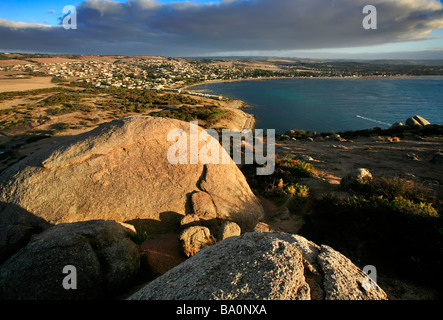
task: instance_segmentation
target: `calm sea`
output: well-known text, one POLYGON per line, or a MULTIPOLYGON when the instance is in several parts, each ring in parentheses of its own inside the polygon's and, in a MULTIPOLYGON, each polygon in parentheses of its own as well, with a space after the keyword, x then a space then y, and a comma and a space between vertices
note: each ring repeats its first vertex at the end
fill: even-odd
POLYGON ((332 79, 317 78, 295 79, 279 79, 208 84, 199 86, 191 89, 225 96, 230 98, 243 100, 254 107, 245 111, 256 115, 258 121, 257 128, 268 129, 276 129, 278 134, 293 129, 302 129, 320 132, 333 131, 337 132, 341 131, 366 129, 376 127, 387 128, 394 123, 399 121, 404 123, 409 116, 420 115, 432 123, 443 124, 443 77, 412 77, 410 78, 374 78, 362 79, 358 78, 332 79))

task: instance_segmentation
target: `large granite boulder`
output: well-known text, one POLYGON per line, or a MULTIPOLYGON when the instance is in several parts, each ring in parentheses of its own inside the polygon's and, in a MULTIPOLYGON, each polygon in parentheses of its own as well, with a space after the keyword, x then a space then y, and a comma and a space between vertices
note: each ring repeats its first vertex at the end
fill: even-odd
MULTIPOLYGON (((91 131, 74 137, 68 141, 31 155, 2 173, 0 177, 0 250, 13 240, 19 247, 25 240, 16 238, 10 231, 18 228, 28 239, 30 234, 56 224, 100 219, 126 222, 134 225, 138 231, 146 231, 152 234, 168 233, 177 229, 183 215, 195 213, 191 199, 193 194, 203 192, 215 209, 207 218, 236 221, 244 230, 252 230, 263 213, 263 208, 252 192, 244 176, 232 160, 227 164, 190 164, 190 153, 188 149, 188 164, 171 164, 168 160, 168 150, 177 143, 168 140, 168 134, 173 130, 180 130, 190 138, 190 124, 178 120, 145 116, 133 116, 106 123, 91 131)), ((209 136, 209 142, 215 142, 220 151, 220 160, 227 153, 216 140, 209 136)), ((199 150, 207 144, 203 141, 199 141, 199 150)), ((203 129, 199 127, 198 132, 202 134, 203 129)))
POLYGON ((343 255, 327 246, 319 246, 298 235, 253 232, 237 237, 231 237, 199 252, 191 258, 145 286, 128 299, 133 300, 210 300, 214 299, 229 300, 379 300, 387 299, 385 292, 374 283, 368 286, 368 276, 343 255))
POLYGON ((137 245, 128 238, 128 234, 134 233, 134 227, 111 221, 91 221, 57 225, 33 237, 27 245, 0 266, 0 299, 49 300, 94 299, 107 297, 127 288, 138 272, 140 264, 140 258, 137 245))

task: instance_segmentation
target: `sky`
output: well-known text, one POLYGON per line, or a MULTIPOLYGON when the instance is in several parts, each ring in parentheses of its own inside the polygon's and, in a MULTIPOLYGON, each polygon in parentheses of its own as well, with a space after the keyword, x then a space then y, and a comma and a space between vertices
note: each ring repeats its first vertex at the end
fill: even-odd
POLYGON ((211 0, 190 1, 170 0, 41 0, 0 0, 0 52, 25 52, 118 55, 152 55, 185 57, 208 56, 274 56, 283 57, 347 59, 443 59, 443 0, 211 0), (77 29, 66 29, 62 27, 63 9, 67 5, 75 5, 77 13, 77 29), (362 23, 367 15, 363 13, 363 8, 370 3, 377 9, 377 29, 365 30, 362 23))

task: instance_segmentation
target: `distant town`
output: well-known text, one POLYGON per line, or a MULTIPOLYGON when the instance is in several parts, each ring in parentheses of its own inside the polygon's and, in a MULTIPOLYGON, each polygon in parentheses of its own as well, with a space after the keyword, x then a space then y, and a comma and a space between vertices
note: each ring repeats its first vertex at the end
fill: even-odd
POLYGON ((84 83, 84 85, 99 88, 108 88, 145 89, 178 91, 189 86, 210 81, 230 81, 279 77, 336 77, 340 78, 357 77, 431 76, 443 75, 443 61, 423 61, 423 63, 407 61, 373 61, 367 62, 345 61, 325 61, 294 59, 262 58, 236 58, 192 59, 161 57, 139 57, 109 56, 105 57, 95 56, 30 54, 0 53, 0 60, 17 60, 17 64, 5 65, 0 64, 0 71, 17 72, 34 76, 52 76, 55 81, 84 83))

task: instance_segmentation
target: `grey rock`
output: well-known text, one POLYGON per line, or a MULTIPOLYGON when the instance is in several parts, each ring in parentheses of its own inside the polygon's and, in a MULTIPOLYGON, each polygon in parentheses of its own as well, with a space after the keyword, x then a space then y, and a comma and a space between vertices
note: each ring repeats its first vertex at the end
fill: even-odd
POLYGON ((60 300, 83 299, 99 299, 126 289, 127 284, 136 276, 140 266, 140 258, 137 245, 128 238, 126 234, 135 232, 133 227, 112 221, 104 221, 100 220, 74 223, 60 224, 34 236, 26 246, 0 266, 0 298, 4 299, 25 300, 60 300), (64 266, 72 265, 76 268, 77 280, 77 290, 66 290, 63 286, 63 280, 68 275, 63 273, 64 266))
POLYGON ((386 293, 378 286, 374 288, 366 286, 367 275, 340 253, 327 246, 320 246, 300 236, 281 233, 262 233, 254 232, 244 234, 239 237, 229 238, 201 251, 191 258, 145 286, 128 299, 133 300, 303 300, 316 299, 345 300, 349 299, 358 300, 368 299, 379 300, 387 299, 386 293))
POLYGON ((363 271, 357 267, 347 258, 338 252, 327 246, 323 245, 317 258, 317 262, 322 271, 324 276, 323 285, 326 300, 372 300, 387 299, 387 296, 385 292, 375 284, 376 288, 368 286, 369 282, 365 283, 369 279, 363 271))
POLYGON ((193 257, 152 282, 130 297, 131 300, 269 300, 309 299, 309 288, 304 278, 304 270, 302 256, 298 248, 287 241, 270 234, 249 233, 239 237, 226 239, 209 248, 201 251, 193 257))

